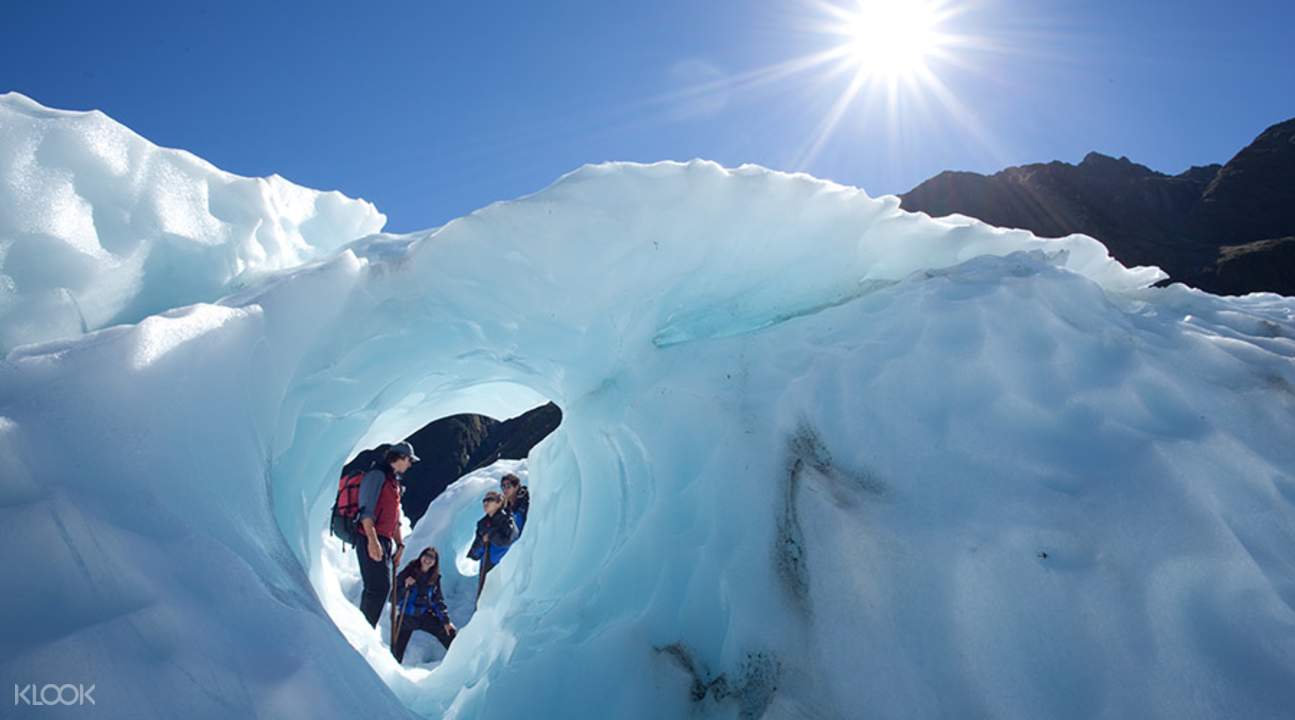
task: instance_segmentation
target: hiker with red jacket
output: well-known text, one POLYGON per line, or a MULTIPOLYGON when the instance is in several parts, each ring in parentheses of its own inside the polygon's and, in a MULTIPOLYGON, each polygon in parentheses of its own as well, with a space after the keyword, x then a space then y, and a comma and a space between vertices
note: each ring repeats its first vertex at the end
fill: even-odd
POLYGON ((486 492, 483 501, 483 507, 485 514, 477 523, 474 541, 468 552, 468 558, 481 561, 477 596, 479 598, 483 588, 486 574, 502 559, 508 548, 518 537, 517 527, 511 515, 503 509, 504 502, 501 493, 494 491, 486 492))
POLYGON ((360 608, 369 624, 376 627, 391 588, 391 573, 400 560, 404 545, 401 534, 400 478, 418 459, 410 443, 401 442, 390 446, 381 460, 363 476, 359 487, 358 502, 359 507, 357 532, 352 539, 358 555, 363 586, 360 608))
POLYGON ((448 650, 458 630, 450 619, 442 591, 438 551, 433 547, 427 547, 420 554, 418 559, 409 563, 397 576, 397 586, 404 599, 398 616, 396 638, 391 650, 398 663, 402 662, 409 641, 415 629, 431 633, 448 650))

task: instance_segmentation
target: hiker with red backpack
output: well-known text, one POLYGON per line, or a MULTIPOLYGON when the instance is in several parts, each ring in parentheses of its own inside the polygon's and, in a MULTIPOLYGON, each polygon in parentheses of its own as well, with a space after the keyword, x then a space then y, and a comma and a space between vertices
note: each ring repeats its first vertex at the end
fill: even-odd
POLYGON ((401 534, 400 478, 418 459, 410 443, 400 442, 390 446, 381 460, 361 475, 357 472, 342 477, 337 500, 333 512, 333 532, 354 545, 358 555, 363 586, 360 609, 370 625, 376 627, 389 594, 392 590, 392 576, 399 563, 404 546, 401 534))

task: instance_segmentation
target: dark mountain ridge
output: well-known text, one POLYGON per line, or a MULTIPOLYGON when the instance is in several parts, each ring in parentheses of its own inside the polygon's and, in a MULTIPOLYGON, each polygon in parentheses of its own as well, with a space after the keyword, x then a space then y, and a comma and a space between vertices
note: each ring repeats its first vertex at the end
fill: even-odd
POLYGON ((1224 165, 1195 166, 1174 176, 1161 173, 1129 160, 1090 152, 1077 166, 1059 161, 1011 167, 989 176, 968 172, 945 171, 901 195, 902 208, 940 216, 959 212, 997 226, 1023 228, 1047 238, 1082 233, 1100 239, 1117 259, 1128 265, 1157 265, 1170 274, 1172 280, 1222 294, 1269 291, 1295 295, 1295 165, 1295 118, 1270 127, 1224 165))

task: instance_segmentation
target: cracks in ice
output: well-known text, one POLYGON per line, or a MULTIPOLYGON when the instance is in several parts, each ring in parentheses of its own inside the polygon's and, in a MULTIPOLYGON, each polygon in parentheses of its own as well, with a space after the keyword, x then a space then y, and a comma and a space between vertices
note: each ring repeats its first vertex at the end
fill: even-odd
POLYGON ((845 469, 835 462, 816 428, 803 420, 788 442, 783 506, 777 521, 774 551, 776 568, 785 588, 801 610, 808 612, 810 605, 810 583, 807 559, 808 553, 799 517, 798 504, 799 491, 804 482, 806 470, 810 470, 820 477, 838 508, 849 509, 855 507, 863 497, 883 497, 889 493, 890 487, 871 472, 863 469, 845 469))
POLYGON ((726 672, 714 677, 685 644, 677 642, 668 645, 653 647, 656 652, 674 660, 691 677, 690 696, 694 703, 703 704, 709 700, 717 703, 731 701, 736 702, 741 720, 753 720, 764 715, 778 689, 778 684, 782 671, 781 661, 769 653, 761 651, 747 652, 736 675, 732 680, 726 672))

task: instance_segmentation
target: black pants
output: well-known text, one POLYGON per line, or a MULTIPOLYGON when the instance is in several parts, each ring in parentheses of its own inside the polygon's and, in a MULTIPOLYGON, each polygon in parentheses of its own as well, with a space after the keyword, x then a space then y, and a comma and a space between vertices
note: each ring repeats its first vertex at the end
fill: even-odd
POLYGON ((391 651, 398 662, 402 662, 408 644, 414 630, 422 630, 433 634, 447 650, 457 633, 453 631, 447 633, 443 623, 431 613, 428 612, 417 616, 404 616, 400 621, 400 628, 391 651))
POLYGON ((360 534, 355 541, 355 548, 357 552, 363 584, 360 607, 363 614, 370 625, 376 627, 391 590, 390 565, 392 543, 390 539, 378 535, 383 552, 383 561, 373 561, 368 554, 368 538, 360 534))

